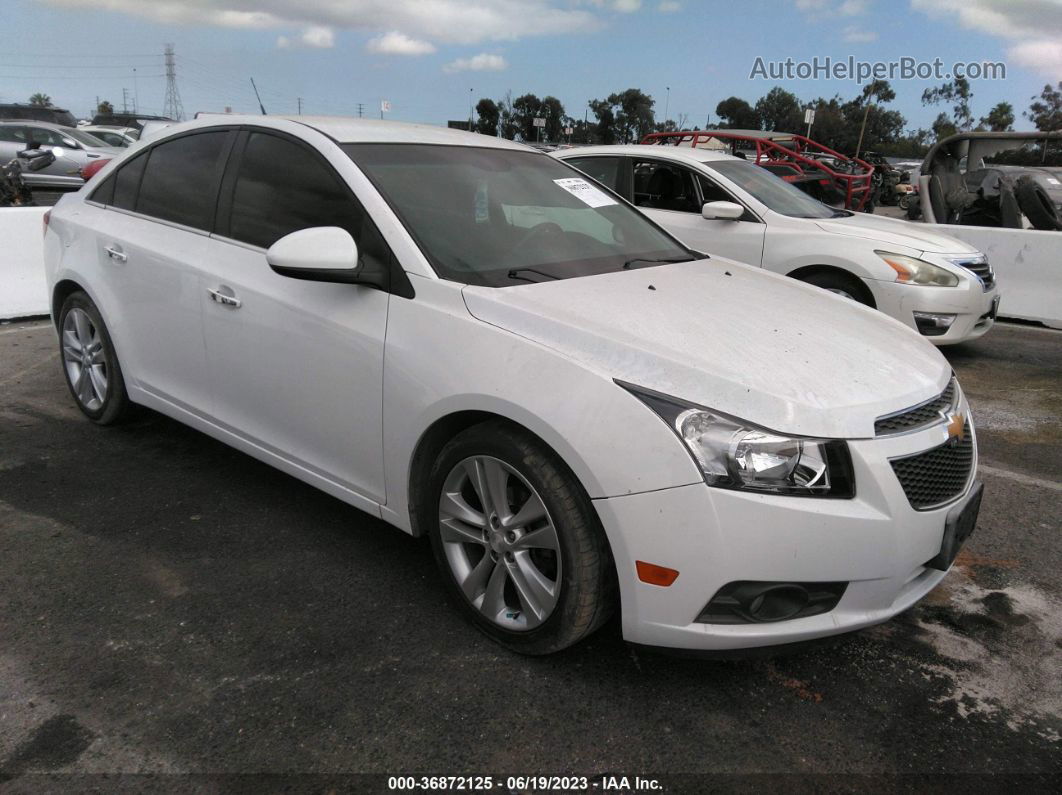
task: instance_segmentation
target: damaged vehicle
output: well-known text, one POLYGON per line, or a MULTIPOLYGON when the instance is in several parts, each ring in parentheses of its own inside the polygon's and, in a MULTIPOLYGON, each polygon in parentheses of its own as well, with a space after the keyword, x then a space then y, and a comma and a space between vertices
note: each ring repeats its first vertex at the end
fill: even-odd
POLYGON ((923 162, 919 177, 921 201, 917 210, 926 223, 1060 231, 1062 225, 1062 132, 967 132, 950 136, 932 147, 923 162))

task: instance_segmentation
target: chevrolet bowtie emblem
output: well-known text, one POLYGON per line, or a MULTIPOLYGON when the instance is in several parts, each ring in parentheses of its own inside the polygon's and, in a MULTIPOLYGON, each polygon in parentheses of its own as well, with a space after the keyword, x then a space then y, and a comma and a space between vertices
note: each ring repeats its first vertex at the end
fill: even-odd
POLYGON ((965 416, 961 413, 955 413, 947 416, 947 433, 950 440, 957 440, 961 443, 965 438, 965 416))

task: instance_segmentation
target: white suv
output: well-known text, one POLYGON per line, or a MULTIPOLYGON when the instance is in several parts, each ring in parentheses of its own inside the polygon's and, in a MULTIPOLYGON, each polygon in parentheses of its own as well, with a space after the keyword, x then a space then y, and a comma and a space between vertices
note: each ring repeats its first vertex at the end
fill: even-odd
POLYGON ((993 325, 1000 300, 994 274, 984 255, 964 242, 900 220, 836 209, 816 201, 777 176, 739 157, 686 147, 636 145, 579 148, 553 153, 637 205, 643 212, 694 249, 765 268, 829 290, 878 309, 920 332, 939 346, 980 338, 993 325))
POLYGON ((633 208, 557 160, 508 141, 438 128, 333 118, 247 116, 200 120, 170 128, 107 165, 81 192, 61 199, 46 222, 45 255, 65 378, 82 413, 100 425, 118 421, 134 402, 174 417, 412 534, 429 536, 454 602, 481 630, 511 649, 541 655, 577 642, 621 607, 624 637, 635 643, 703 650, 760 646, 816 638, 879 623, 912 605, 940 581, 975 523, 981 495, 969 407, 945 360, 928 341, 881 314, 808 285, 726 260, 699 258, 633 208))

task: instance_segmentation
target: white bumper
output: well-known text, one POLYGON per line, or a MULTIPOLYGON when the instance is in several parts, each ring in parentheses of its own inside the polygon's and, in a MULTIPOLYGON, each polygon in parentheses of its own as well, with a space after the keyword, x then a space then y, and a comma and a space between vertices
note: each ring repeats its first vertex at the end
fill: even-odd
POLYGON ((976 279, 967 279, 958 287, 953 288, 906 285, 894 282, 865 279, 864 281, 872 292, 878 309, 917 331, 914 316, 915 312, 956 315, 955 320, 945 334, 937 336, 925 336, 927 340, 937 345, 949 345, 976 339, 988 331, 994 323, 994 318, 989 317, 994 301, 999 294, 996 284, 986 291, 976 279))
POLYGON ((940 551, 947 513, 969 493, 976 470, 976 452, 971 476, 961 496, 944 507, 920 512, 912 508, 888 460, 940 446, 948 437, 942 426, 904 436, 850 442, 856 483, 856 498, 839 500, 762 495, 714 488, 701 484, 594 501, 612 545, 619 576, 624 639, 634 643, 682 649, 724 650, 798 642, 859 629, 888 620, 917 602, 943 579, 945 572, 922 566, 940 551), (718 589, 733 581, 806 582, 849 582, 836 608, 824 614, 769 623, 726 624, 698 623, 697 618, 718 589), (664 588, 639 581, 634 564, 640 560, 680 571, 673 585, 664 588))

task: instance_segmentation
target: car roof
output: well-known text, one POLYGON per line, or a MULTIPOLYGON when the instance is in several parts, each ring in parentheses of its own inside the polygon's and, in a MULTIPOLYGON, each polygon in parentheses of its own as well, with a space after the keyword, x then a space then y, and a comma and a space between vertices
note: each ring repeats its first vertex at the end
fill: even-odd
POLYGON ((601 145, 567 149, 552 153, 554 157, 567 158, 588 155, 609 155, 648 156, 695 164, 717 161, 745 161, 741 158, 713 150, 700 149, 686 146, 640 145, 601 145))
MULTIPOLYGON (((297 123, 318 131, 339 143, 415 143, 514 149, 527 152, 530 148, 523 144, 497 137, 432 125, 336 116, 221 114, 202 113, 196 120, 173 125, 166 129, 166 136, 184 130, 211 126, 243 124, 280 127, 279 122, 297 123)), ((152 140, 160 140, 152 135, 152 140)))
POLYGON ((63 131, 61 130, 77 129, 64 125, 58 124, 53 122, 43 121, 35 119, 23 119, 19 120, 13 119, 0 120, 0 125, 15 125, 22 126, 27 124, 63 131))

